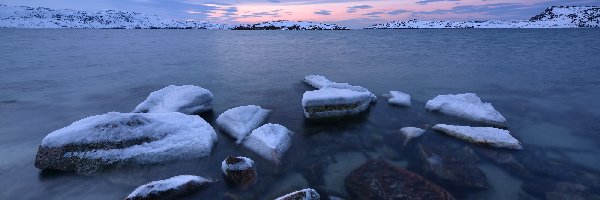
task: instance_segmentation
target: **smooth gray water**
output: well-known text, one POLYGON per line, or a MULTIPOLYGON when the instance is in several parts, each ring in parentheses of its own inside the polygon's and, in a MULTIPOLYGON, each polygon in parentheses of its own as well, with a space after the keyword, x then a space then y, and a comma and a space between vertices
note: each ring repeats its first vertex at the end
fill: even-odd
POLYGON ((459 199, 541 199, 553 197, 548 191, 591 198, 600 187, 600 77, 600 29, 525 30, 505 29, 483 30, 368 30, 346 31, 213 31, 191 30, 50 30, 0 29, 0 189, 0 199, 121 199, 138 186, 147 182, 182 174, 193 174, 221 180, 191 198, 221 199, 225 196, 237 196, 242 199, 265 199, 307 187, 315 188, 321 193, 351 198, 345 190, 343 179, 348 172, 370 158, 385 159, 421 174, 416 151, 416 144, 438 143, 468 146, 479 152, 489 150, 502 152, 515 157, 531 174, 517 173, 514 169, 480 155, 477 165, 486 175, 491 188, 483 191, 462 190, 444 186, 459 199), (129 112, 151 92, 171 84, 193 84, 209 89, 215 94, 214 112, 201 116, 213 125, 217 115, 234 106, 256 104, 273 110, 269 122, 282 124, 295 132, 292 148, 286 153, 282 166, 276 167, 241 147, 236 146, 231 138, 218 131, 219 142, 209 158, 146 166, 113 169, 90 175, 41 171, 35 168, 33 163, 38 146, 45 135, 82 118, 112 111, 129 112), (424 102, 440 94, 451 94, 475 91, 484 101, 492 103, 509 121, 511 133, 525 145, 523 151, 502 151, 466 143, 430 130, 421 138, 404 148, 393 139, 398 136, 397 129, 406 126, 429 127, 437 123, 472 124, 461 120, 425 111, 424 102), (300 103, 303 92, 311 89, 301 81, 307 74, 322 74, 333 80, 364 86, 379 95, 394 89, 412 94, 413 107, 407 108, 389 106, 382 98, 366 113, 357 117, 318 123, 305 120, 300 103), (227 155, 244 155, 255 159, 259 176, 257 184, 246 190, 227 186, 220 173, 220 163, 227 155), (580 190, 561 192, 557 182, 575 183, 589 188, 580 190))

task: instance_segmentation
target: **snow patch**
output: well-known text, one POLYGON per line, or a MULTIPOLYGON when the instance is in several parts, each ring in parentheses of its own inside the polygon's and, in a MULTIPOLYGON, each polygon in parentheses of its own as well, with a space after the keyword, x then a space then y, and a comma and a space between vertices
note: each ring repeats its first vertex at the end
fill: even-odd
POLYGON ((269 123, 262 126, 252 131, 243 144, 245 147, 249 149, 266 159, 271 161, 275 163, 279 163, 284 154, 290 147, 293 133, 283 126, 278 124, 273 124, 269 123))
POLYGON ((264 123, 267 119, 269 115, 270 111, 259 106, 251 105, 246 106, 241 106, 229 109, 220 115, 216 120, 219 127, 235 139, 238 144, 241 143, 244 138, 254 129, 258 127, 264 123))
POLYGON ((133 111, 134 113, 179 112, 186 114, 197 114, 206 111, 211 110, 213 105, 213 94, 208 90, 197 86, 189 85, 177 86, 171 85, 157 91, 152 92, 145 101, 139 104, 133 111))
POLYGON ((303 94, 302 104, 306 118, 316 118, 351 115, 356 114, 366 110, 369 107, 371 99, 371 93, 367 92, 359 92, 348 89, 341 89, 325 87, 321 89, 313 91, 308 91, 303 94))
POLYGON ((127 197, 126 199, 137 199, 159 196, 164 192, 181 190, 194 188, 198 189, 204 185, 212 182, 213 181, 199 176, 187 175, 180 175, 171 178, 152 182, 143 185, 137 188, 131 193, 127 197), (189 187, 191 188, 184 188, 189 187))
POLYGON ((438 111, 445 114, 458 117, 465 119, 500 127, 508 127, 508 124, 505 118, 497 111, 494 108, 491 103, 484 103, 473 93, 465 93, 467 94, 447 95, 440 95, 431 100, 426 103, 426 109, 430 111, 438 111))
POLYGON ((396 91, 391 91, 390 90, 388 103, 390 104, 402 106, 411 106, 411 96, 408 94, 402 92, 396 91))
POLYGON ((438 124, 433 127, 434 130, 440 131, 452 136, 474 143, 477 143, 489 145, 495 147, 514 149, 522 149, 522 146, 520 142, 512 136, 508 130, 499 129, 490 127, 481 127, 459 126, 454 125, 438 124))

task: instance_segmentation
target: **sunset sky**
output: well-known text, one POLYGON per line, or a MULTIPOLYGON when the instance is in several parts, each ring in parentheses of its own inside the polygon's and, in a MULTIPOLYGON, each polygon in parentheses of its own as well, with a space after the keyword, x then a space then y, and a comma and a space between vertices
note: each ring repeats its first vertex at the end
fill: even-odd
POLYGON ((397 20, 419 19, 450 20, 493 19, 527 19, 541 12, 547 7, 553 5, 600 5, 600 0, 553 0, 549 1, 537 0, 0 0, 2 4, 13 5, 40 6, 54 8, 66 8, 82 10, 92 10, 110 9, 141 12, 149 14, 155 14, 164 18, 179 19, 187 19, 232 24, 257 22, 283 19, 334 23, 355 28, 362 27, 376 23, 380 23, 397 20))

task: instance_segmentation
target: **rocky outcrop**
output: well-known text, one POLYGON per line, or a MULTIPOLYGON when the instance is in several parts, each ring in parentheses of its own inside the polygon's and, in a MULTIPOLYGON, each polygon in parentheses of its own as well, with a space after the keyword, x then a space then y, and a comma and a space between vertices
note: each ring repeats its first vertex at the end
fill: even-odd
POLYGON ((383 160, 370 160, 353 171, 345 180, 347 190, 358 199, 395 199, 399 198, 409 200, 433 199, 440 200, 453 200, 454 198, 450 193, 443 188, 414 173, 393 165, 383 160))
POLYGON ((274 200, 320 200, 320 196, 315 190, 308 188, 309 189, 305 189, 293 192, 283 196, 276 199, 274 200))
POLYGON ((255 183, 257 178, 257 174, 253 166, 254 161, 245 157, 241 157, 229 156, 222 162, 221 169, 227 180, 233 184, 246 187, 255 183))
POLYGON ((160 200, 175 199, 179 197, 191 194, 197 192, 204 187, 210 184, 212 181, 199 176, 185 175, 180 175, 168 179, 150 182, 137 188, 130 194, 124 200, 160 200))

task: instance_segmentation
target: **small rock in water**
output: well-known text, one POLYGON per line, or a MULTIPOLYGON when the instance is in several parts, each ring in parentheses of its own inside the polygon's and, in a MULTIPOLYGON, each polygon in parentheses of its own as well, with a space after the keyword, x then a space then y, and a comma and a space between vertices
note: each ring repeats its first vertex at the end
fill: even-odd
POLYGON ((484 103, 473 93, 465 93, 467 94, 447 95, 440 95, 431 100, 426 103, 426 109, 430 111, 438 111, 445 114, 458 117, 469 120, 503 128, 508 127, 508 124, 505 118, 497 111, 494 108, 491 103, 484 103))
POLYGON ((438 124, 433 127, 434 130, 440 131, 452 136, 474 143, 482 144, 487 145, 494 147, 513 149, 522 149, 522 145, 518 140, 511 136, 508 130, 499 129, 491 127, 479 127, 461 126, 441 124, 438 124))
POLYGON ((218 139, 215 131, 208 123, 198 116, 181 114, 177 112, 165 113, 121 113, 111 112, 106 114, 89 117, 75 122, 68 126, 52 132, 43 139, 36 156, 35 167, 42 169, 52 169, 68 171, 76 171, 82 173, 90 173, 112 165, 127 162, 132 162, 141 164, 161 162, 179 159, 197 158, 209 155, 214 145, 218 139))
POLYGON ((321 89, 327 87, 332 88, 343 89, 347 89, 358 92, 367 92, 371 98, 371 102, 375 102, 377 101, 377 97, 367 89, 363 87, 359 86, 354 86, 347 83, 342 83, 334 82, 329 80, 325 77, 320 75, 309 75, 304 78, 305 83, 309 85, 318 89, 321 89))
POLYGON ((266 159, 278 164, 286 151, 288 150, 291 144, 291 137, 293 133, 283 126, 278 124, 272 124, 268 123, 252 131, 251 133, 243 143, 244 146, 249 149, 266 159))
POLYGON ((211 183, 212 181, 199 176, 185 175, 180 175, 168 179, 150 182, 137 188, 130 194, 124 199, 129 200, 152 200, 159 199, 163 200, 168 199, 175 199, 179 197, 191 194, 197 192, 205 186, 211 183))
POLYGON ((402 92, 396 91, 390 91, 390 93, 385 97, 389 97, 388 102, 390 104, 401 106, 411 106, 411 96, 408 94, 402 92))
POLYGON ((400 132, 403 136, 405 140, 404 141, 404 145, 408 144, 412 139, 422 136, 425 132, 425 130, 420 128, 414 127, 405 127, 400 129, 400 132))
POLYGON ((283 196, 276 199, 274 200, 320 200, 320 195, 313 189, 308 188, 306 189, 305 189, 293 192, 283 196))
POLYGON ((451 187, 465 189, 476 189, 478 190, 487 189, 489 186, 487 178, 484 172, 475 165, 479 158, 469 146, 462 147, 457 147, 446 145, 428 145, 418 144, 419 155, 423 163, 422 168, 426 176, 447 187, 451 187))
POLYGON ((228 156, 222 163, 221 167, 222 171, 225 176, 227 180, 237 185, 243 186, 247 186, 251 185, 255 183, 257 178, 257 174, 253 167, 254 161, 249 158, 243 157, 228 156))
POLYGON ((327 88, 327 87, 319 90, 305 92, 303 96, 302 103, 304 110, 305 117, 310 119, 319 118, 353 115, 364 111, 368 109, 370 104, 370 93, 353 91, 348 89, 327 88))
POLYGON ((246 106, 241 106, 229 109, 217 117, 216 121, 217 125, 223 130, 231 136, 236 139, 236 141, 239 145, 251 132, 251 131, 262 125, 267 119, 269 115, 270 111, 259 106, 251 105, 246 106))
POLYGON ((401 168, 393 165, 383 160, 370 160, 353 171, 345 180, 346 186, 349 192, 354 195, 357 199, 402 199, 413 200, 430 199, 453 200, 453 196, 443 188, 433 183, 418 175, 401 168))
POLYGON ((213 94, 208 90, 197 86, 189 85, 177 86, 171 85, 157 91, 152 92, 145 101, 139 104, 133 111, 135 113, 152 113, 175 112, 180 112, 186 114, 196 114, 207 111, 212 110, 213 104, 213 94))

